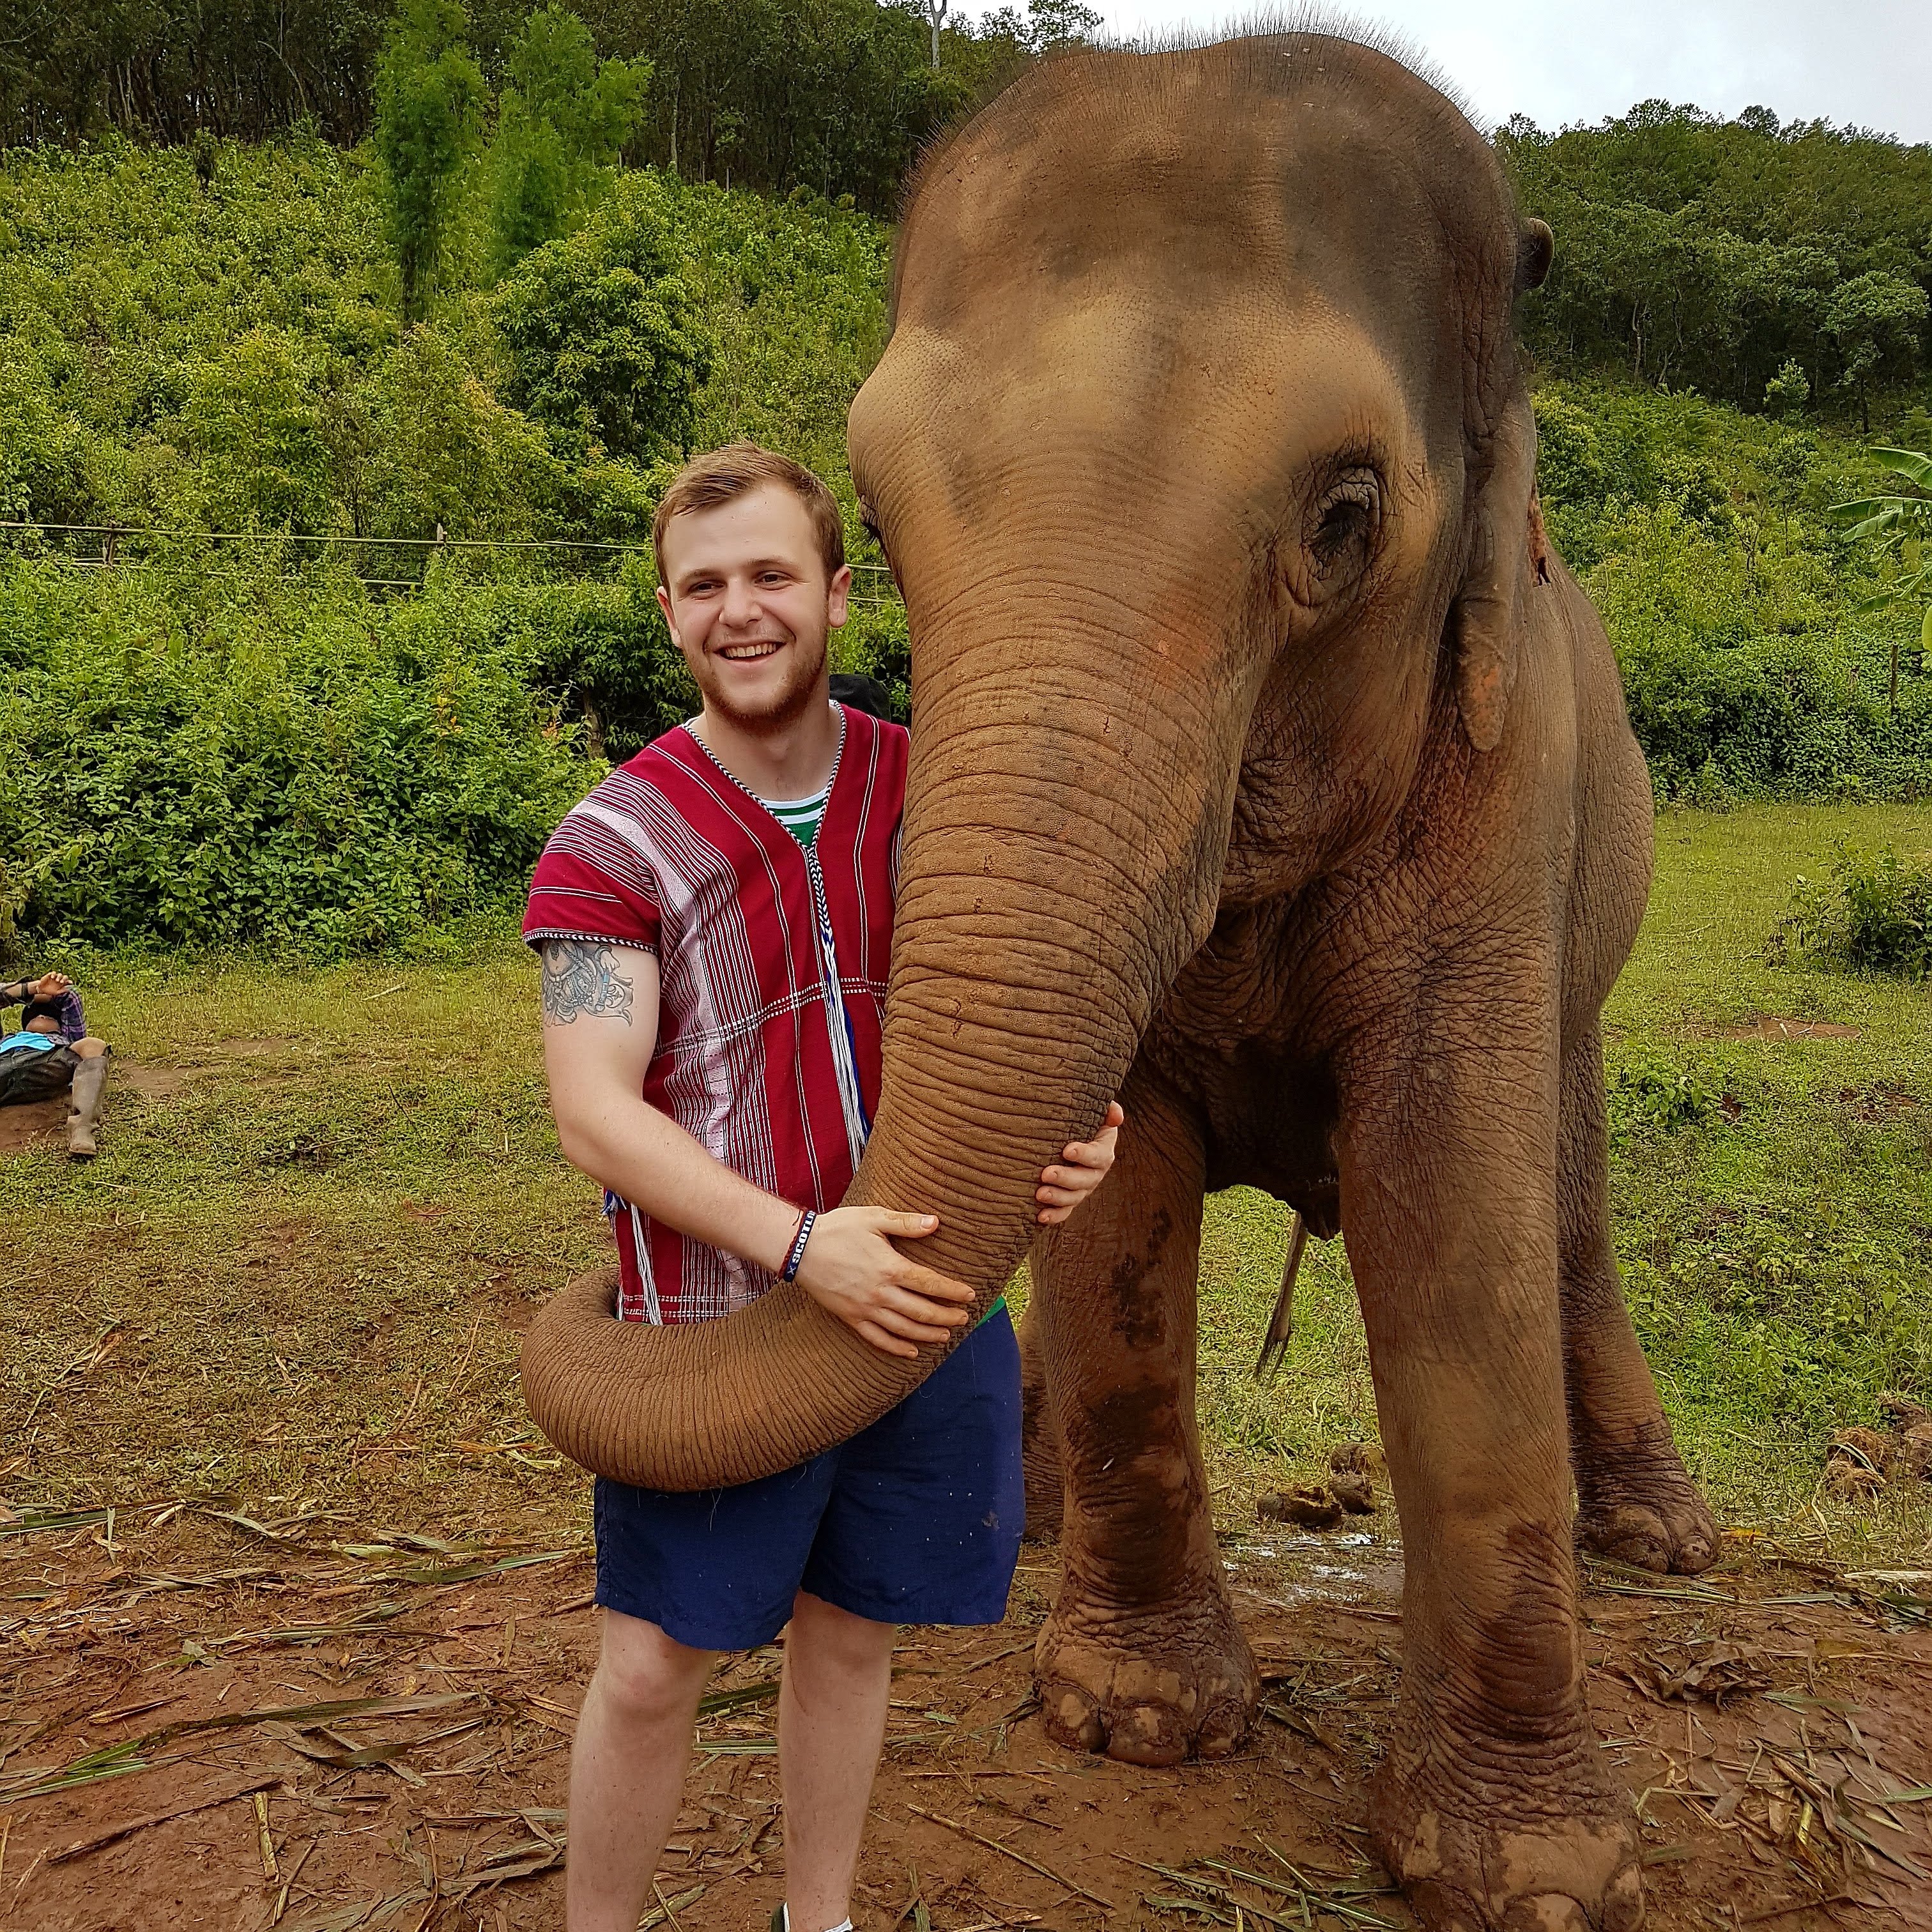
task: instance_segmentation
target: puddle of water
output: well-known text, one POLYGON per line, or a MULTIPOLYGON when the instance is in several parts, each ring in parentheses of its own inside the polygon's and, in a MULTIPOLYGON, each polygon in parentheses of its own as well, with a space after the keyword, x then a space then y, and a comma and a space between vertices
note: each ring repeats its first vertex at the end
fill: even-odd
POLYGON ((1378 1540, 1370 1532, 1358 1531, 1336 1534, 1278 1538, 1270 1544, 1240 1544, 1224 1557, 1224 1568, 1252 1600, 1283 1609, 1312 1600, 1358 1600, 1368 1598, 1394 1600, 1400 1594, 1403 1575, 1401 1546, 1378 1540))

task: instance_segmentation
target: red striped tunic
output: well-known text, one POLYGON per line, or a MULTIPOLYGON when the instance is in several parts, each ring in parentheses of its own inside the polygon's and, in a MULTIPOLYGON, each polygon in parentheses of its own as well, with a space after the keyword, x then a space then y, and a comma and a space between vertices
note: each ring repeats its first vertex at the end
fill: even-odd
MULTIPOLYGON (((537 865, 523 929, 528 943, 566 937, 639 947, 658 956, 661 983, 658 1036, 642 1094, 722 1161, 759 1186, 804 1208, 836 1207, 853 1178, 877 1102, 908 742, 903 728, 842 706, 842 738, 824 816, 809 852, 682 725, 668 732, 604 781, 562 820, 537 865)), ((713 1318, 749 1304, 773 1284, 769 1270, 680 1233, 607 1193, 621 1262, 619 1314, 626 1319, 664 1323, 713 1318)))

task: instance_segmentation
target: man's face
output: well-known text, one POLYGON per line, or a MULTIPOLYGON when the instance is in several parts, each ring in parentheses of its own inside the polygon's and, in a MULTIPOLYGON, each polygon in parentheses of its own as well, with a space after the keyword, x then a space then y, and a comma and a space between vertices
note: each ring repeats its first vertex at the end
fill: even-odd
POLYGON ((676 515, 670 522, 663 539, 664 583, 656 592, 674 639, 684 654, 708 709, 748 730, 762 733, 784 728, 802 715, 824 682, 828 632, 845 621, 850 572, 843 567, 829 581, 806 508, 788 488, 770 484, 715 508, 676 515))
POLYGON ((57 1035, 60 1030, 58 1022, 49 1015, 40 1014, 24 1021, 22 1030, 50 1036, 57 1035))

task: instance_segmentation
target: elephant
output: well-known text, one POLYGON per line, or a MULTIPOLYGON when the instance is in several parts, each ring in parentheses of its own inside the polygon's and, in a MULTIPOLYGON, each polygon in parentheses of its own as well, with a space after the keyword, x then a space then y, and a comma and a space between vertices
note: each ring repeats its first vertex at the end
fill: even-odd
MULTIPOLYGON (((1622 1300, 1609 1232, 1600 1007, 1637 934, 1648 890, 1652 796, 1603 623, 1545 536, 1534 487, 1536 434, 1513 311, 1552 261, 1550 230, 1519 216, 1490 148, 1460 108, 1390 50, 1300 30, 1157 52, 1083 51, 1042 62, 927 158, 910 187, 895 260, 890 339, 849 413, 853 482, 904 595, 913 646, 914 724, 880 1108, 850 1200, 929 1208, 943 1222, 920 1256, 992 1300, 1032 1241, 1024 1346, 1031 1499, 1059 1529, 1064 1577, 1036 1651, 1044 1724, 1062 1744, 1154 1766, 1236 1747, 1257 1692, 1214 1538, 1194 1412, 1196 1269, 1204 1192, 1252 1184, 1345 1240, 1360 1303, 1405 1554, 1401 1697, 1370 1804, 1372 1840, 1428 1926, 1630 1929, 1643 1912, 1633 1814, 1604 1768, 1584 1700, 1576 1544, 1660 1572, 1708 1567, 1718 1533, 1681 1460, 1622 1300), (1118 1094, 1130 1120, 1114 1173, 1064 1228, 1031 1228, 1033 1176, 1118 1094)), ((599 1472, 668 1488, 707 1487, 786 1468, 872 1420, 934 1366, 880 1356, 788 1287, 723 1323, 623 1332, 592 1279, 555 1300, 526 1345, 526 1396, 553 1441, 599 1472)))

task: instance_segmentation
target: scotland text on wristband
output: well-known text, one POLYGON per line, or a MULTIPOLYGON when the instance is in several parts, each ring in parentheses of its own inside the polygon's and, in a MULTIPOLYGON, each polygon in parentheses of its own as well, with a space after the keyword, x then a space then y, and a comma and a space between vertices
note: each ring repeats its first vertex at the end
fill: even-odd
POLYGON ((810 1234, 817 1217, 815 1210, 807 1210, 802 1214, 799 1226, 778 1277, 782 1281, 790 1282, 795 1280, 803 1257, 810 1234))

